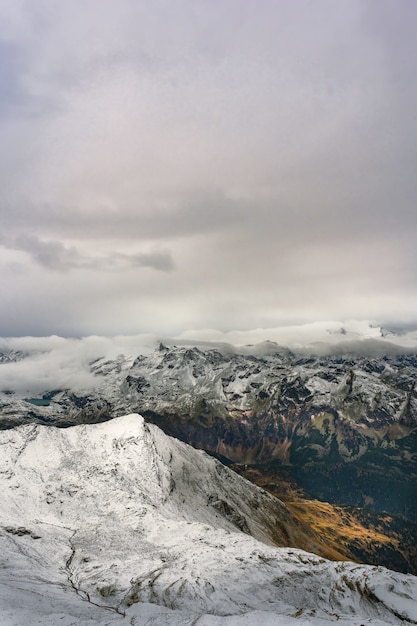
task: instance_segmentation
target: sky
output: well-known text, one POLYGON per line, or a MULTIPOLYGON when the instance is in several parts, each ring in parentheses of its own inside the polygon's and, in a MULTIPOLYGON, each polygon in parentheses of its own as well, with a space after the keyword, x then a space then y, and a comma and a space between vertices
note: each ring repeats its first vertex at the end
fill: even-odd
POLYGON ((178 335, 214 329, 222 333, 316 323, 325 320, 366 320, 387 325, 417 327, 417 193, 417 2, 411 0, 137 0, 0 0, 0 336, 57 335, 68 337, 148 333, 178 335))

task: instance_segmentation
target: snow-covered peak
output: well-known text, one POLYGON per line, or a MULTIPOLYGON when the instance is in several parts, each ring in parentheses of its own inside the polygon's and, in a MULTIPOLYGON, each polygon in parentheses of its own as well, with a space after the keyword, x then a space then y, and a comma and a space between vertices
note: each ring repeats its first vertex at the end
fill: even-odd
POLYGON ((290 624, 320 626, 334 622, 338 624, 397 624, 417 621, 417 579, 382 569, 346 563, 333 563, 303 551, 270 545, 288 521, 286 507, 203 453, 170 438, 135 414, 101 424, 85 425, 64 429, 31 425, 0 432, 0 487, 2 493, 0 595, 0 620, 1 626, 95 624, 183 624, 200 623, 208 626, 220 624, 290 624))

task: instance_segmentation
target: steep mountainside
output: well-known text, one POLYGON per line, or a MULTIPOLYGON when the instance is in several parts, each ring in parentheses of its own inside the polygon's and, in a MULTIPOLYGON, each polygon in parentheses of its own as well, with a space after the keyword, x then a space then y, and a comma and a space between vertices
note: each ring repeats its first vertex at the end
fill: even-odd
POLYGON ((417 578, 380 568, 328 561, 303 551, 270 545, 292 517, 284 505, 207 455, 170 438, 135 414, 100 424, 79 426, 67 429, 30 425, 0 432, 0 478, 2 498, 0 592, 0 623, 5 626, 25 626, 29 624, 76 626, 122 624, 140 625, 165 624, 180 625, 201 623, 207 626, 247 624, 321 626, 331 623, 354 626, 377 624, 409 624, 417 622, 417 578))
POLYGON ((242 465, 232 465, 233 469, 239 473, 284 501, 293 514, 318 535, 327 546, 337 550, 350 560, 377 565, 382 562, 394 570, 415 573, 417 561, 417 524, 398 516, 363 508, 348 506, 339 506, 313 499, 297 485, 296 481, 284 470, 278 467, 265 465, 258 466, 242 465))

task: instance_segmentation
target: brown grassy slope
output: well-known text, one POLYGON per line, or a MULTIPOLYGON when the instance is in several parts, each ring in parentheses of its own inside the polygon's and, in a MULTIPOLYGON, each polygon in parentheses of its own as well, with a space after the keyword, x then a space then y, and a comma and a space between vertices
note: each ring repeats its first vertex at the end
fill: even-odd
POLYGON ((318 546, 317 554, 335 560, 349 560, 376 565, 383 565, 395 570, 417 574, 417 563, 416 526, 406 520, 381 513, 351 507, 339 506, 310 499, 289 474, 283 470, 272 469, 259 466, 249 466, 233 465, 232 468, 247 479, 268 491, 283 501, 303 526, 312 532, 318 546))

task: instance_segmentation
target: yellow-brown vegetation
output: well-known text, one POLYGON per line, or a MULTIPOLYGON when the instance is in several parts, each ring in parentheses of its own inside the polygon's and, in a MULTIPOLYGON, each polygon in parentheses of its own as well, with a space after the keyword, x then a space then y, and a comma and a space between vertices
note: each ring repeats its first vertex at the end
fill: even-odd
POLYGON ((394 569, 413 571, 417 556, 416 546, 411 532, 410 540, 406 541, 405 535, 395 529, 394 519, 390 515, 352 507, 345 507, 310 499, 290 475, 283 470, 269 469, 264 466, 233 465, 234 470, 283 501, 304 528, 304 533, 309 535, 315 544, 315 552, 320 556, 334 560, 348 560, 373 564, 383 564, 394 569))

